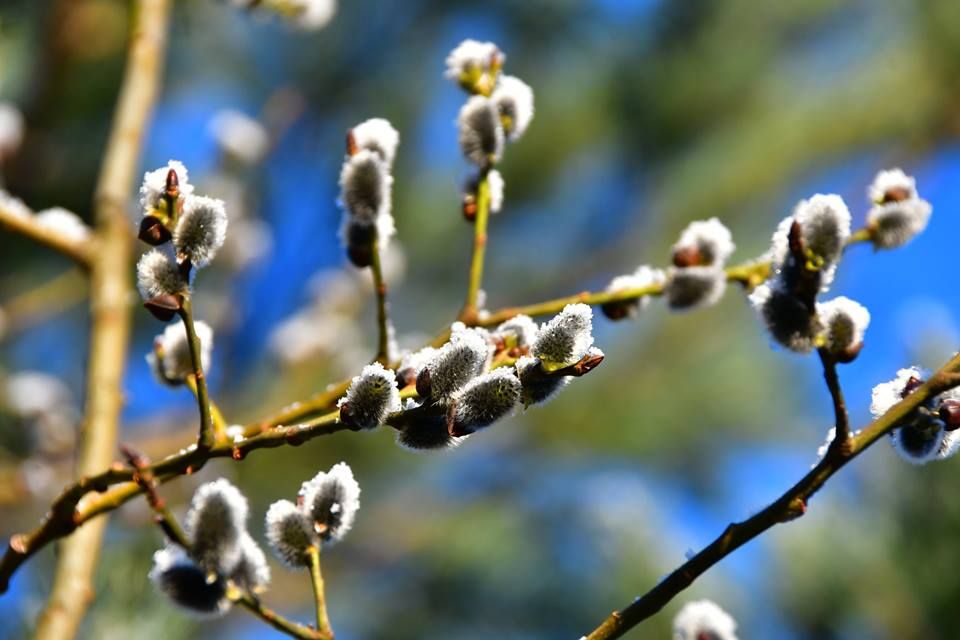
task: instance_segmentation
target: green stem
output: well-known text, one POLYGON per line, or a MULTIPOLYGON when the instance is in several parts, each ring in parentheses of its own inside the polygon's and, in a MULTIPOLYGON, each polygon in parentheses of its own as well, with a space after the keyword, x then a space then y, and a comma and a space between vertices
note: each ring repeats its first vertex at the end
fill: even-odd
MULTIPOLYGON (((226 437, 226 433, 227 423, 222 413, 217 405, 213 400, 209 400, 209 404, 214 433, 216 442, 222 442, 226 437)), ((184 381, 187 386, 199 401, 199 391, 196 378, 192 375, 188 375, 184 381)))
POLYGON ((333 638, 333 633, 329 621, 326 607, 324 589, 324 583, 321 571, 320 560, 320 550, 318 546, 310 546, 308 552, 310 563, 310 572, 315 602, 316 614, 316 627, 319 633, 328 638, 333 638))
POLYGON ((231 601, 245 609, 272 627, 294 638, 305 640, 330 640, 331 636, 325 635, 308 627, 289 620, 273 610, 265 606, 253 595, 240 589, 235 588, 229 595, 231 601))
POLYGON ((383 276, 381 256, 381 247, 379 239, 374 239, 372 249, 372 260, 370 266, 373 278, 373 282, 377 303, 378 335, 378 347, 376 361, 384 365, 388 365, 389 351, 389 321, 386 297, 387 293, 387 286, 383 276))
POLYGON ((186 331, 196 386, 196 394, 200 416, 200 426, 197 444, 198 450, 207 451, 213 448, 216 441, 210 405, 208 388, 203 370, 201 355, 201 343, 195 329, 192 308, 192 302, 189 296, 186 296, 179 312, 186 331))
POLYGON ((477 304, 482 282, 485 252, 487 241, 487 229, 489 216, 490 194, 487 168, 481 174, 477 187, 477 211, 474 223, 474 241, 466 301, 460 315, 460 319, 469 324, 476 324, 478 310, 477 304))

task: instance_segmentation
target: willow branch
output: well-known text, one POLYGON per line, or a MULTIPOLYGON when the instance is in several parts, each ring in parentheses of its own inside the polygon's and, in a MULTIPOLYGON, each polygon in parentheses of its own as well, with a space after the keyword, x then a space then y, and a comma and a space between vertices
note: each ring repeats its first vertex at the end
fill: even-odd
POLYGON ((373 283, 377 304, 378 336, 378 348, 376 361, 384 365, 388 364, 389 352, 389 321, 387 303, 387 286, 383 275, 380 239, 374 238, 372 249, 371 271, 373 278, 373 283))
MULTIPOLYGON (((582 303, 597 307, 607 303, 635 301, 644 297, 662 295, 664 288, 663 284, 652 284, 648 286, 616 291, 583 292, 527 305, 506 307, 479 318, 474 318, 470 324, 474 326, 491 327, 510 319, 519 314, 541 316, 559 313, 567 304, 582 303)), ((349 387, 350 378, 332 384, 326 389, 303 401, 297 402, 283 409, 278 413, 262 420, 258 425, 263 429, 302 420, 330 410, 349 387)), ((727 282, 741 284, 748 292, 767 279, 771 271, 771 263, 766 261, 750 261, 726 268, 727 282)), ((858 231, 850 236, 846 246, 869 241, 869 233, 858 231)), ((449 338, 451 332, 447 329, 442 331, 429 343, 433 346, 442 346, 449 338)))
MULTIPOLYGON (((27 559, 52 541, 71 535, 79 527, 99 515, 112 511, 141 493, 143 488, 134 481, 134 472, 123 464, 112 464, 105 471, 84 477, 64 490, 53 503, 43 523, 31 533, 12 535, 6 552, 0 562, 0 594, 6 592, 12 575, 27 559)), ((192 474, 210 459, 229 458, 238 461, 243 460, 251 451, 288 445, 298 445, 320 436, 350 429, 339 421, 338 411, 316 419, 287 427, 279 427, 233 442, 220 442, 205 453, 193 445, 146 468, 156 477, 157 484, 163 484, 179 476, 192 474)))
POLYGON ((488 176, 488 170, 483 170, 477 185, 476 217, 474 223, 474 240, 466 301, 459 317, 466 323, 471 324, 476 322, 478 311, 477 305, 482 282, 486 244, 487 244, 487 225, 489 217, 490 201, 490 190, 488 176))
MULTIPOLYGON (((84 424, 78 464, 81 476, 95 474, 109 465, 116 449, 118 420, 122 402, 121 387, 130 329, 129 306, 126 299, 130 288, 131 241, 126 206, 129 201, 148 120, 157 96, 163 63, 171 0, 140 0, 134 4, 135 19, 120 96, 95 193, 97 251, 90 255, 91 285, 91 334, 84 424)), ((60 553, 51 596, 38 622, 36 639, 64 640, 74 637, 93 594, 92 583, 106 522, 102 520, 65 542, 60 553)), ((11 540, 11 550, 18 540, 11 540)))
POLYGON ((320 560, 320 551, 319 547, 315 545, 311 545, 308 549, 310 564, 309 568, 315 601, 316 617, 316 630, 325 638, 333 638, 333 633, 329 621, 325 600, 324 583, 321 571, 320 560))
POLYGON ((586 636, 587 640, 606 640, 620 637, 633 627, 657 613, 678 594, 692 584, 696 578, 737 549, 774 526, 797 518, 805 512, 809 500, 836 472, 882 437, 894 429, 912 412, 929 399, 960 383, 960 355, 956 355, 928 381, 850 439, 849 455, 842 455, 839 447, 831 447, 821 461, 797 483, 766 508, 746 520, 731 524, 709 545, 675 570, 645 594, 623 609, 612 613, 599 626, 586 636))
POLYGON ((90 241, 79 240, 49 227, 39 224, 33 213, 28 210, 16 211, 0 204, 0 228, 5 228, 12 232, 17 233, 66 256, 73 261, 80 267, 86 270, 90 269, 95 259, 94 243, 90 241))
POLYGON ((203 451, 207 451, 213 447, 218 437, 222 439, 224 434, 217 434, 214 427, 208 389, 202 363, 202 346, 195 329, 192 307, 192 302, 189 296, 185 296, 184 300, 178 312, 185 328, 190 355, 193 369, 192 376, 194 380, 200 418, 200 425, 197 443, 198 448, 203 451))

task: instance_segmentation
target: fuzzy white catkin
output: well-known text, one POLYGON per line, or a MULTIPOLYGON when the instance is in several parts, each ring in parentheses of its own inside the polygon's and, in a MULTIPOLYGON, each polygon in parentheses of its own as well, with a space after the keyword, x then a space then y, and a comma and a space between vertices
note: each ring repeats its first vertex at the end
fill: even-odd
POLYGON ((352 528, 359 506, 360 487, 354 477, 351 469, 344 461, 335 465, 327 472, 320 472, 312 479, 302 485, 299 496, 302 500, 304 512, 310 520, 323 543, 332 543, 340 540, 352 528))
POLYGON ((674 618, 673 625, 673 640, 698 640, 704 636, 719 640, 737 640, 736 631, 736 622, 727 612, 710 600, 691 601, 683 606, 674 618))
POLYGON ((157 589, 186 612, 201 618, 208 618, 221 616, 231 608, 231 602, 226 596, 226 587, 224 581, 219 579, 208 582, 206 572, 195 564, 183 549, 171 543, 153 554, 153 565, 148 577, 157 589))
POLYGON ((17 107, 7 102, 0 102, 0 163, 6 157, 18 150, 23 140, 25 126, 23 116, 17 107))
POLYGON ((301 508, 288 500, 279 500, 270 505, 265 518, 265 531, 268 542, 276 557, 292 568, 307 566, 309 562, 307 551, 311 545, 317 544, 318 539, 312 525, 301 508))
POLYGON ((222 200, 202 196, 190 196, 185 199, 183 209, 173 233, 173 241, 179 255, 188 258, 194 267, 203 268, 213 260, 226 239, 228 220, 224 203, 222 200))
POLYGON ((918 198, 915 179, 907 174, 899 167, 887 170, 880 170, 867 190, 868 199, 875 204, 881 204, 891 199, 892 195, 897 192, 904 192, 905 199, 918 198))
POLYGON ((37 212, 35 220, 41 226, 56 232, 76 242, 86 242, 92 235, 92 231, 78 215, 61 207, 56 207, 37 212))
POLYGON ((194 188, 189 181, 188 169, 178 160, 169 160, 166 166, 145 173, 140 190, 140 203, 145 215, 155 208, 166 189, 166 181, 169 170, 172 169, 177 173, 180 196, 184 197, 192 195, 194 188))
POLYGON ((501 339, 508 343, 508 346, 514 346, 523 349, 527 349, 531 348, 537 337, 539 330, 539 326, 530 316, 523 314, 519 314, 502 323, 496 327, 492 333, 492 337, 501 339))
POLYGON ((378 154, 388 167, 392 167, 399 142, 399 134, 389 121, 383 118, 371 118, 351 129, 354 143, 359 150, 369 150, 378 154))
MULTIPOLYGON (((667 279, 666 271, 641 264, 634 273, 614 277, 606 288, 607 292, 613 293, 630 290, 664 285, 667 279)), ((642 296, 634 300, 629 310, 630 315, 634 315, 648 306, 650 302, 650 296, 642 296)))
POLYGON ((693 221, 685 228, 677 242, 673 247, 674 252, 682 249, 695 248, 699 252, 702 266, 723 266, 736 248, 730 231, 718 218, 714 217, 704 221, 693 221))
POLYGON ((891 444, 895 452, 904 460, 915 465, 923 465, 927 463, 945 457, 941 454, 947 449, 953 448, 945 445, 946 433, 941 422, 927 424, 930 429, 919 430, 912 425, 904 425, 891 432, 891 444))
POLYGON ((49 374, 36 371, 23 371, 10 375, 5 381, 4 398, 6 407, 21 416, 36 416, 58 411, 73 404, 73 395, 68 386, 61 380, 49 374))
POLYGON ((664 291, 670 309, 676 311, 682 311, 711 306, 717 303, 722 297, 726 287, 726 274, 722 267, 712 266, 693 266, 681 268, 670 267, 667 272, 664 291))
POLYGON ((209 132, 223 152, 227 155, 247 165, 253 165, 259 162, 266 154, 270 144, 269 136, 265 128, 260 122, 244 113, 233 109, 225 109, 216 113, 210 121, 208 127, 209 132))
POLYGON ((451 338, 427 364, 424 369, 429 372, 432 397, 439 398, 447 397, 461 388, 470 380, 481 373, 487 362, 490 347, 482 332, 469 330, 458 331, 453 329, 451 338))
POLYGON ((493 42, 481 42, 471 39, 467 39, 460 43, 448 56, 446 60, 446 77, 456 80, 476 69, 483 71, 488 71, 496 60, 502 65, 505 60, 505 56, 493 42))
POLYGON ((402 406, 395 373, 391 370, 385 369, 379 362, 364 366, 359 376, 354 377, 344 397, 338 401, 338 407, 348 407, 349 425, 362 429, 372 429, 384 423, 389 414, 400 411, 402 406))
POLYGON ((174 259, 167 248, 150 250, 141 257, 137 265, 137 286, 142 298, 146 301, 161 295, 178 294, 184 293, 188 287, 188 283, 183 277, 174 259))
MULTIPOLYGON (((154 339, 154 350, 146 357, 156 378, 166 384, 182 383, 194 370, 187 333, 183 323, 178 320, 168 325, 163 332, 154 339), (162 353, 162 360, 156 354, 158 348, 162 353)), ((193 326, 200 342, 201 365, 205 373, 210 373, 214 335, 211 327, 203 321, 196 321, 193 326)))
POLYGON ((458 119, 459 141, 462 153, 466 159, 475 165, 482 168, 498 162, 502 154, 504 143, 504 133, 496 105, 489 98, 479 95, 474 95, 464 104, 459 113, 458 119))
POLYGON ((190 552, 194 561, 205 571, 227 576, 234 568, 242 556, 241 538, 246 529, 246 522, 249 510, 247 500, 239 490, 227 480, 223 478, 200 486, 195 492, 185 519, 185 532, 191 543, 190 552))
POLYGON ((566 305, 562 311, 541 327, 531 350, 532 355, 539 359, 547 370, 575 364, 582 358, 593 344, 592 325, 592 309, 587 305, 578 303, 566 305))
POLYGON ((826 302, 817 304, 817 313, 820 319, 820 323, 824 328, 824 347, 831 353, 838 354, 863 342, 864 334, 870 322, 870 313, 864 306, 846 297, 841 296, 826 302))
POLYGON ((812 313, 800 300, 782 290, 778 282, 771 284, 761 284, 749 295, 749 300, 775 342, 797 353, 807 353, 814 348, 816 337, 823 328, 816 314, 812 313))
POLYGON ((327 26, 334 17, 337 10, 337 0, 292 0, 293 4, 298 10, 293 19, 293 23, 297 28, 310 31, 319 30, 327 26))
POLYGON ((456 435, 465 435, 488 426, 512 413, 521 398, 521 384, 513 369, 508 367, 502 367, 472 379, 455 397, 455 407, 452 431, 456 435))
POLYGON ((262 592, 270 582, 270 569, 265 554, 249 533, 245 531, 241 536, 240 545, 241 553, 239 561, 229 577, 240 586, 254 593, 262 592))
POLYGON ((932 213, 932 205, 925 200, 915 198, 907 200, 877 205, 871 208, 867 215, 867 224, 871 231, 871 239, 875 248, 880 249, 894 248, 905 245, 917 235, 924 231, 932 213))
POLYGON ((851 232, 851 214, 842 198, 834 194, 817 194, 812 197, 799 203, 794 212, 794 220, 800 224, 805 247, 824 260, 826 266, 835 264, 839 259, 845 243, 851 232))
POLYGON ((903 392, 908 382, 912 377, 923 381, 924 373, 917 367, 901 368, 893 380, 876 385, 872 391, 870 411, 874 418, 878 418, 885 414, 892 406, 900 402, 903 398, 903 392))
POLYGON ((369 149, 364 149, 346 159, 342 168, 340 178, 341 195, 340 200, 347 213, 354 219, 373 225, 378 217, 390 215, 391 189, 393 180, 388 168, 377 152, 369 149))
POLYGON ((531 87, 517 77, 504 75, 500 77, 496 87, 490 98, 498 108, 507 138, 512 142, 517 141, 526 131, 534 116, 534 95, 531 87))

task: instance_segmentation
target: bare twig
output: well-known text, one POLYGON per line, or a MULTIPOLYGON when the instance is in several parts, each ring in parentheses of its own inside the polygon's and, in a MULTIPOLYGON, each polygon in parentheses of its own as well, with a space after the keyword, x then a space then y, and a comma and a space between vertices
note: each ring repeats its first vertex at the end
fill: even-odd
POLYGON ((198 450, 207 451, 213 447, 218 437, 222 438, 224 434, 216 432, 212 416, 208 388, 204 374, 201 355, 202 351, 202 346, 196 332, 192 310, 192 302, 190 296, 185 296, 179 311, 186 333, 193 371, 192 375, 195 383, 200 421, 200 426, 197 442, 198 450))
POLYGON ((466 301, 460 315, 460 319, 468 324, 476 323, 478 316, 478 310, 477 305, 483 277, 484 261, 487 239, 487 225, 489 217, 490 201, 490 191, 488 175, 488 170, 483 170, 477 185, 476 206, 477 210, 474 222, 474 240, 466 301))
POLYGON ((658 583, 655 587, 623 609, 612 613, 586 637, 590 640, 607 640, 620 637, 636 625, 654 615, 703 573, 744 544, 776 525, 799 517, 805 512, 810 498, 842 467, 900 424, 905 417, 932 397, 953 386, 960 385, 960 355, 953 358, 928 381, 850 439, 850 456, 826 455, 811 471, 773 503, 747 520, 729 525, 717 539, 658 583))
MULTIPOLYGON (((130 286, 131 239, 126 208, 138 163, 147 122, 158 92, 165 48, 171 0, 140 0, 134 4, 136 15, 122 88, 95 195, 97 250, 91 257, 91 303, 92 325, 87 383, 86 414, 79 459, 79 473, 83 476, 94 475, 111 464, 117 441, 117 426, 122 400, 120 389, 130 330, 129 306, 126 301, 130 286)), ((95 570, 106 520, 102 519, 94 526, 86 528, 65 542, 60 553, 52 592, 47 606, 39 620, 36 635, 37 639, 64 640, 75 636, 92 594, 91 578, 95 570)))
POLYGON ((295 638, 302 640, 331 640, 332 636, 294 622, 290 621, 271 609, 264 606, 254 595, 242 590, 235 589, 227 594, 233 602, 241 606, 274 628, 295 638))
POLYGON ((373 278, 373 283, 377 304, 378 334, 378 348, 376 361, 384 365, 388 364, 389 354, 389 334, 390 330, 387 303, 387 286, 383 274, 381 250, 382 246, 379 240, 375 238, 372 247, 372 258, 370 267, 373 278))
POLYGON ((72 267, 49 280, 2 302, 2 308, 6 323, 6 333, 10 334, 29 327, 49 317, 65 311, 85 300, 88 292, 88 278, 79 270, 72 267))
POLYGON ((311 545, 308 549, 308 553, 310 561, 310 572, 315 602, 316 616, 316 627, 319 633, 328 638, 333 638, 333 633, 329 621, 325 600, 324 583, 321 571, 320 558, 320 551, 319 547, 315 545, 311 545))
POLYGON ((842 454, 849 451, 850 429, 849 418, 837 371, 836 360, 822 349, 818 351, 823 366, 824 378, 832 400, 835 418, 835 434, 830 449, 835 449, 842 454))

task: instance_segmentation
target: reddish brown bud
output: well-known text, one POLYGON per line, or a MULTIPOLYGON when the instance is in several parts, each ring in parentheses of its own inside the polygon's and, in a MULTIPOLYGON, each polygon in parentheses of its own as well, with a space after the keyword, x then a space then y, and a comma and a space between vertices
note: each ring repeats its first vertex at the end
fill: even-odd
POLYGON ((906 383, 901 393, 901 398, 905 398, 912 393, 924 383, 924 381, 914 376, 911 376, 906 383))
POLYGON ((464 194, 462 205, 462 212, 464 217, 467 221, 472 222, 476 219, 477 211, 477 204, 475 196, 472 194, 464 194))
POLYGON ((396 376, 397 384, 399 389, 403 389, 411 384, 415 384, 416 380, 416 370, 410 367, 397 371, 396 376))
POLYGON ((788 244, 790 253, 801 263, 805 260, 804 242, 802 236, 802 228, 799 222, 793 219, 788 236, 788 244))
POLYGON ((944 421, 946 430, 951 431, 960 428, 960 401, 951 399, 943 401, 939 410, 939 418, 944 421))
POLYGON ((139 239, 152 246, 158 246, 167 242, 172 238, 172 234, 156 216, 148 215, 141 220, 138 236, 139 239))
POLYGON ((236 461, 240 461, 244 459, 245 455, 244 451, 237 447, 233 447, 231 451, 231 455, 232 459, 236 461))
POLYGON ((347 132, 346 137, 346 149, 348 156, 353 156, 360 152, 352 129, 347 132))
POLYGON ((606 317, 611 320, 616 321, 630 317, 638 305, 638 301, 615 301, 601 304, 601 310, 606 317))
POLYGON ((688 246, 676 249, 673 253, 672 258, 673 265, 679 268, 682 268, 701 265, 703 261, 703 257, 697 246, 688 246))
POLYGON ((182 308, 183 299, 182 296, 174 294, 161 294, 150 299, 144 302, 144 307, 159 320, 166 322, 170 321, 182 308))
POLYGON ((171 168, 168 172, 166 178, 165 191, 166 195, 172 198, 175 198, 179 196, 179 183, 178 176, 175 170, 171 168))
POLYGON ((911 194, 909 189, 902 187, 893 187, 884 192, 882 202, 884 204, 894 202, 900 202, 910 199, 911 194))
POLYGON ((416 382, 416 389, 418 394, 423 398, 428 398, 431 396, 432 388, 429 368, 423 368, 417 377, 416 382))
POLYGON ((857 343, 849 346, 838 354, 830 354, 837 363, 846 364, 851 362, 856 359, 859 354, 862 350, 864 343, 861 341, 857 343))

